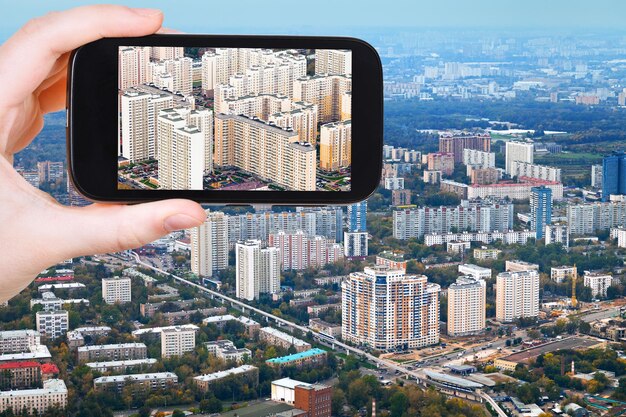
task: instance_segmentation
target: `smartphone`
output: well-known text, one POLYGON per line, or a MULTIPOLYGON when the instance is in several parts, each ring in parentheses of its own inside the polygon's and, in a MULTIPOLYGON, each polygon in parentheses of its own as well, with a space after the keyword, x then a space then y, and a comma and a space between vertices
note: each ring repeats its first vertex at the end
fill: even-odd
POLYGON ((82 46, 72 53, 68 66, 67 115, 68 173, 76 189, 88 199, 100 202, 135 202, 174 198, 188 198, 204 203, 229 204, 347 204, 365 199, 374 191, 380 180, 382 161, 383 116, 382 69, 379 56, 373 47, 359 39, 334 37, 177 35, 168 34, 134 38, 107 38, 82 46))

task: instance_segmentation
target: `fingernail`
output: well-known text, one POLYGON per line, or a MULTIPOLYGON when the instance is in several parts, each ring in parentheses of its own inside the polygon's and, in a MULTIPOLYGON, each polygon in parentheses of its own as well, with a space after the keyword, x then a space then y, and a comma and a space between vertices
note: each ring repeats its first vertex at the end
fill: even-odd
POLYGON ((165 219, 163 225, 165 230, 169 232, 195 227, 201 224, 202 221, 194 217, 184 214, 175 214, 165 219))
POLYGON ((137 14, 146 17, 153 17, 159 14, 162 14, 162 11, 158 9, 146 8, 133 8, 132 10, 137 14))

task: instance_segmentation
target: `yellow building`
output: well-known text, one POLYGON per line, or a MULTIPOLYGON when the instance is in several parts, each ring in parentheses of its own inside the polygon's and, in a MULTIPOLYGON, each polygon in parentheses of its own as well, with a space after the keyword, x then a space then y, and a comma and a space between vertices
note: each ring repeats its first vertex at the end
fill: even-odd
POLYGON ((320 129, 320 168, 327 171, 335 171, 342 167, 348 167, 351 163, 351 120, 342 122, 338 122, 322 125, 320 129))

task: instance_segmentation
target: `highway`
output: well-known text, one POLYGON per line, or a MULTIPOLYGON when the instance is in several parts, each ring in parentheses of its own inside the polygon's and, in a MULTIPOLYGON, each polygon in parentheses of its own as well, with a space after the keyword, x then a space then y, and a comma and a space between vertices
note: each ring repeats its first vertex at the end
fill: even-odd
MULTIPOLYGON (((335 339, 331 339, 313 330, 306 326, 302 326, 247 304, 241 301, 205 287, 168 272, 142 261, 139 255, 135 252, 131 252, 137 263, 147 268, 162 274, 168 276, 181 283, 195 288, 209 295, 213 298, 216 297, 237 307, 243 312, 247 310, 264 317, 288 328, 299 331, 304 335, 311 333, 316 340, 325 345, 330 347, 335 350, 341 350, 358 355, 362 358, 381 367, 389 369, 393 371, 397 371, 401 374, 414 379, 418 382, 429 384, 429 380, 420 372, 406 369, 405 367, 388 360, 379 358, 355 347, 346 344, 335 339)), ((491 404, 491 405, 501 417, 507 417, 504 412, 488 394, 480 392, 478 395, 491 404)))

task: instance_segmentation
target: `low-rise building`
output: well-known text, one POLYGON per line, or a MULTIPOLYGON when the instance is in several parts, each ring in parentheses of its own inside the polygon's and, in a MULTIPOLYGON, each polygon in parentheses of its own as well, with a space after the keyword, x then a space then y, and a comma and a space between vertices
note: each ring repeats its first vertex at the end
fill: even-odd
POLYGON ((505 272, 519 272, 532 270, 539 271, 539 265, 519 260, 506 260, 505 263, 505 272))
POLYGON ((337 337, 341 336, 341 324, 332 324, 324 321, 318 318, 310 318, 309 321, 309 326, 312 330, 320 332, 333 337, 337 337))
POLYGON ((101 361, 106 360, 110 361, 115 360, 146 359, 147 355, 147 346, 143 343, 124 343, 122 344, 108 344, 102 345, 82 346, 77 348, 77 358, 79 362, 101 361))
POLYGON ((311 345, 304 341, 279 330, 269 327, 260 328, 259 335, 259 340, 269 345, 274 345, 279 346, 285 349, 289 349, 292 345, 297 352, 302 352, 311 349, 311 345))
POLYGON ((599 297, 603 298, 607 296, 607 290, 612 284, 613 277, 609 274, 596 272, 584 271, 584 279, 583 277, 584 286, 591 287, 592 297, 599 297))
POLYGON ((208 392, 213 385, 228 377, 234 377, 240 380, 254 390, 258 386, 259 380, 259 371, 257 367, 249 365, 241 365, 241 366, 223 371, 216 372, 211 374, 207 374, 194 377, 194 382, 199 389, 204 392, 208 392))
POLYGON ((10 353, 0 354, 0 363, 10 362, 17 361, 30 361, 49 362, 51 359, 51 355, 46 345, 32 345, 28 350, 24 352, 10 353))
POLYGON ((31 347, 41 345, 40 332, 33 330, 13 330, 9 331, 0 331, 0 354, 11 353, 25 352, 29 351, 31 347))
POLYGON ((128 385, 138 386, 148 392, 169 388, 177 385, 178 379, 177 375, 171 372, 160 372, 156 373, 134 374, 127 375, 106 376, 93 379, 95 391, 111 391, 121 393, 124 387, 128 385))
POLYGON ((271 382, 271 400, 274 401, 283 402, 288 404, 293 405, 295 401, 295 386, 311 386, 311 384, 304 382, 298 381, 287 377, 277 380, 271 382))
POLYGON ((37 388, 42 381, 41 369, 41 365, 39 362, 31 361, 21 361, 17 362, 5 362, 0 364, 0 390, 11 390, 18 389, 37 388))
POLYGON ((463 253, 468 250, 470 249, 471 244, 470 242, 458 241, 452 241, 447 243, 447 252, 450 253, 456 254, 463 253))
POLYGON ((246 348, 237 348, 231 340, 218 340, 216 341, 207 342, 204 344, 209 354, 217 357, 225 361, 234 361, 239 363, 243 362, 246 357, 251 358, 252 354, 250 350, 246 348))
POLYGON ((474 249, 473 253, 473 257, 477 260, 497 260, 499 256, 499 255, 502 251, 498 249, 496 249, 483 247, 479 249, 474 249))
POLYGON ((271 366, 279 367, 290 366, 294 366, 299 367, 307 365, 322 365, 326 362, 327 352, 318 348, 313 348, 308 350, 281 357, 273 358, 266 360, 266 363, 271 366))
POLYGON ((215 324, 219 329, 223 328, 225 324, 231 321, 236 321, 240 323, 245 326, 247 335, 250 337, 255 337, 258 333, 260 329, 260 324, 257 322, 247 317, 241 316, 237 317, 229 314, 225 315, 208 317, 203 320, 203 324, 207 325, 211 324, 215 324))
POLYGON ((458 266, 458 270, 459 274, 475 277, 473 278, 478 279, 487 280, 492 277, 492 270, 489 268, 480 267, 480 266, 472 264, 463 264, 458 266))
POLYGON ((562 283, 566 278, 570 278, 574 277, 577 273, 576 271, 576 267, 572 266, 561 266, 557 267, 551 267, 551 279, 557 283, 562 283))
POLYGON ((138 370, 142 368, 147 368, 157 363, 157 360, 152 358, 147 358, 143 359, 135 359, 119 361, 88 362, 84 364, 95 371, 102 372, 125 372, 129 369, 133 369, 138 370))
POLYGON ((307 308, 307 313, 311 316, 316 317, 320 314, 330 310, 334 310, 338 311, 341 310, 341 303, 332 303, 330 304, 317 305, 309 306, 307 308))
POLYGON ((4 391, 0 391, 0 413, 9 409, 14 410, 19 413, 23 410, 27 410, 27 412, 34 414, 44 415, 49 408, 56 407, 64 410, 67 406, 67 402, 68 390, 63 380, 59 379, 50 379, 43 382, 43 388, 4 391))
POLYGON ((55 339, 65 335, 69 328, 69 316, 67 311, 63 310, 56 311, 48 311, 50 312, 40 311, 36 313, 36 322, 37 330, 41 335, 43 337, 51 339, 55 339))

